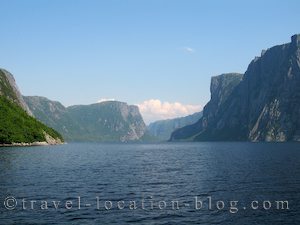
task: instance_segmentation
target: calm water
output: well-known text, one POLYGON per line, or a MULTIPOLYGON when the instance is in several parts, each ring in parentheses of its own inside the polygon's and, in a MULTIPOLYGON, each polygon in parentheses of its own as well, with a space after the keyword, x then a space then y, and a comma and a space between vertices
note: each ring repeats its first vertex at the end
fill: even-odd
POLYGON ((239 224, 243 225, 262 224, 300 224, 300 145, 295 143, 283 144, 235 143, 124 144, 75 143, 60 146, 48 147, 0 148, 0 224, 147 224, 239 224), (277 209, 277 201, 281 200, 288 201, 289 210, 283 209, 277 209), (256 201, 253 206, 259 205, 258 209, 251 209, 251 201, 256 201), (5 199, 10 196, 15 197, 17 206, 11 197, 5 204, 5 199), (235 207, 234 203, 229 201, 239 201, 235 207), (197 208, 195 204, 196 196, 198 201, 197 208), (203 202, 200 210, 200 201, 203 202))

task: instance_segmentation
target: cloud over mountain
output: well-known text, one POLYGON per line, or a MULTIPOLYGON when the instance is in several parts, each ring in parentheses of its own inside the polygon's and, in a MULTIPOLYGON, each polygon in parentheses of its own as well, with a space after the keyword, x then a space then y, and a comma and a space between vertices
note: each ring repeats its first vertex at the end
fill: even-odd
POLYGON ((115 101, 115 99, 113 98, 102 98, 98 100, 97 103, 99 103, 109 101, 115 101))
POLYGON ((149 123, 157 120, 168 119, 185 116, 193 113, 201 111, 202 107, 199 105, 183 104, 179 102, 169 103, 171 102, 163 102, 158 99, 150 99, 136 105, 138 106, 140 111, 143 116, 145 123, 149 123))

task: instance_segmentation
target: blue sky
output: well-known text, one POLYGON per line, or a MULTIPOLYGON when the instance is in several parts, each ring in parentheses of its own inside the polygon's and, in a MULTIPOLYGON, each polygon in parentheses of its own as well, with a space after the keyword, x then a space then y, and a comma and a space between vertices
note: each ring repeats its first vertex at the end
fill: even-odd
POLYGON ((132 104, 149 104, 150 99, 162 101, 160 107, 168 111, 169 107, 174 111, 175 102, 180 103, 183 108, 187 105, 204 106, 210 97, 209 88, 211 76, 227 72, 245 72, 250 61, 264 49, 279 44, 289 42, 291 34, 300 33, 299 16, 300 0, 277 1, 265 0, 240 1, 160 0, 109 0, 105 1, 77 0, 25 0, 0 0, 0 25, 1 29, 0 42, 0 66, 13 73, 21 90, 24 95, 41 95, 59 101, 66 105, 94 103, 103 98, 112 98, 132 104))

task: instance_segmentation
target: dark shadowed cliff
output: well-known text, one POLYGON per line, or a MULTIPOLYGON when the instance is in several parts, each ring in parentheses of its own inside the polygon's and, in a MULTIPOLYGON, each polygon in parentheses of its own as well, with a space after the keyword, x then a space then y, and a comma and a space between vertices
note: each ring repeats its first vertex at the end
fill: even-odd
MULTIPOLYGON (((291 39, 291 43, 275 46, 263 52, 261 56, 254 59, 250 64, 241 81, 231 90, 227 90, 225 95, 222 93, 218 94, 214 93, 214 88, 211 88, 211 99, 204 109, 202 118, 196 123, 190 126, 175 131, 172 135, 171 140, 187 140, 185 139, 200 141, 300 141, 300 35, 294 35, 291 39)), ((226 85, 221 90, 229 89, 226 85)), ((211 86, 215 86, 213 78, 211 86)))

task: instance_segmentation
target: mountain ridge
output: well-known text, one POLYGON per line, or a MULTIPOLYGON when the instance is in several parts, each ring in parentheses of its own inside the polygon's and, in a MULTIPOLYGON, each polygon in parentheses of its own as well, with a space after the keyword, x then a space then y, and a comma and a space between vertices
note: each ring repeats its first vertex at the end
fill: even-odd
POLYGON ((76 141, 98 141, 119 142, 138 141, 145 134, 146 126, 144 122, 137 106, 127 104, 127 103, 116 101, 109 101, 91 104, 89 105, 76 105, 65 107, 59 102, 50 100, 44 97, 34 96, 24 96, 25 100, 36 117, 45 123, 61 132, 67 140, 76 141))

